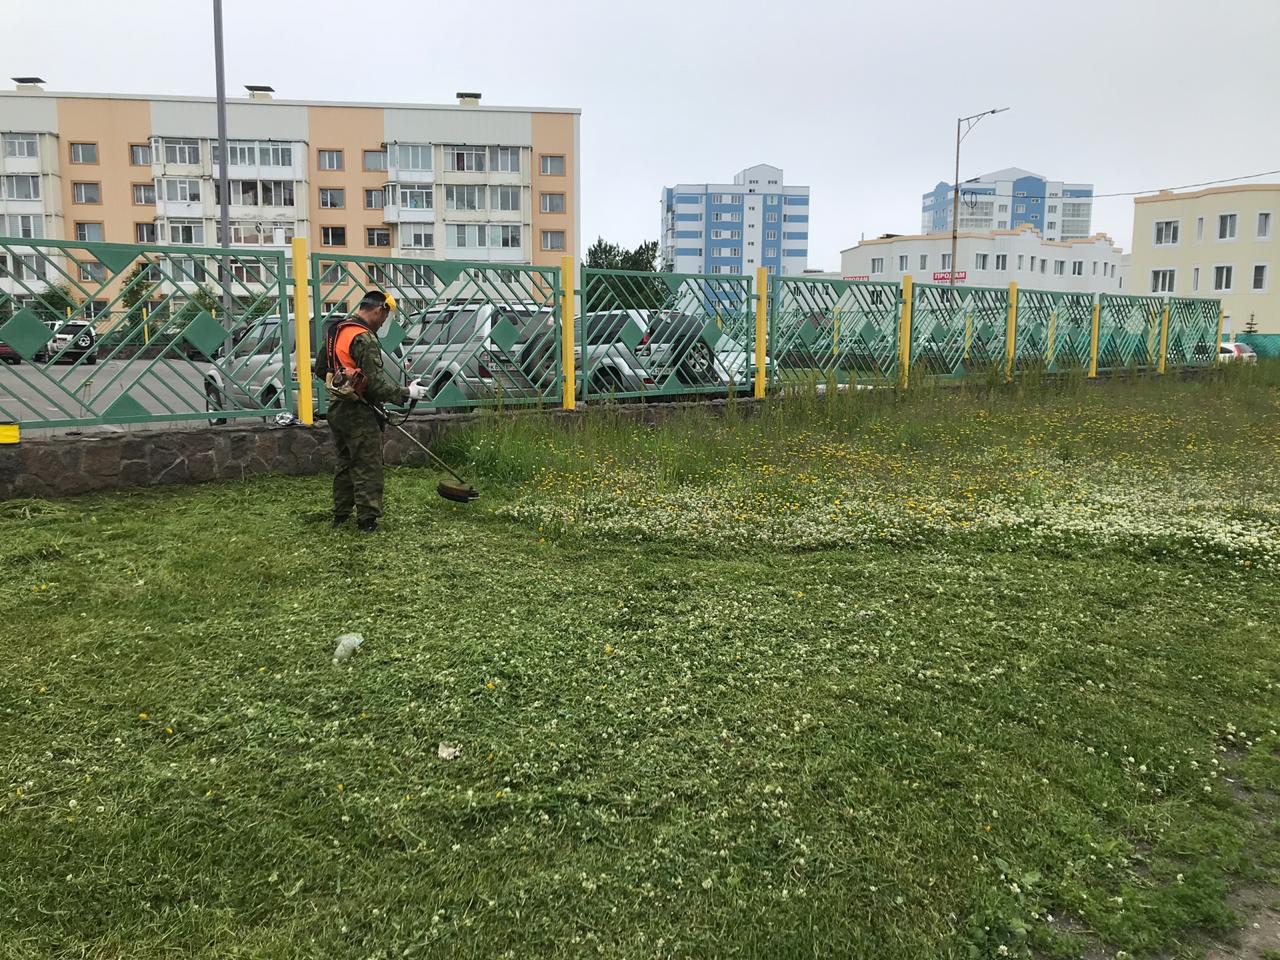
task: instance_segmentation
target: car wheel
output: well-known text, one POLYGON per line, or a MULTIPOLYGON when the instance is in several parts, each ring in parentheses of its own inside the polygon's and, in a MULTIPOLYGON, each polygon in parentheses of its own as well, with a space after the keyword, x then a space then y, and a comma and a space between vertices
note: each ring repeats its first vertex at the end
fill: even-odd
MULTIPOLYGON (((218 413, 224 410, 224 398, 216 383, 207 380, 205 387, 206 411, 210 414, 218 413)), ((228 420, 224 417, 216 417, 211 415, 208 422, 213 426, 225 425, 228 420)))
MULTIPOLYGON (((266 409, 270 409, 275 406, 278 399, 278 391, 273 387, 268 387, 261 396, 260 402, 260 406, 266 409)), ((271 422, 275 415, 269 413, 264 418, 264 422, 271 422)))
POLYGON ((699 385, 708 383, 712 375, 714 364, 711 348, 704 342, 699 341, 692 344, 679 369, 683 379, 692 385, 699 385))
POLYGON ((606 368, 592 374, 589 385, 590 393, 599 396, 606 396, 618 393, 624 389, 619 375, 616 370, 606 368))
POLYGON ((18 357, 8 357, 4 358, 5 365, 15 366, 21 364, 21 359, 18 357))
POLYGON ((98 361, 98 358, 96 354, 88 354, 85 361, 87 365, 96 365, 98 361))

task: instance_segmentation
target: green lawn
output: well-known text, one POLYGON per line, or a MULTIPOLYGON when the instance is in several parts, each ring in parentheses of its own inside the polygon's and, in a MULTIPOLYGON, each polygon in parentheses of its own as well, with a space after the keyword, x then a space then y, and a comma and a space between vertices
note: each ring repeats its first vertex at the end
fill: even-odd
POLYGON ((1018 956, 1188 956, 1238 922, 1225 905, 1231 886, 1275 883, 1280 872, 1280 405, 1274 369, 1204 382, 1042 389, 796 397, 754 418, 685 416, 657 431, 603 413, 575 431, 496 418, 445 449, 479 471, 486 498, 465 508, 436 499, 429 472, 393 471, 386 528, 373 538, 326 526, 326 479, 269 479, 0 508, 0 958, 42 957, 854 957, 881 960, 1018 956), (367 641, 350 664, 332 665, 333 638, 354 629, 367 641))

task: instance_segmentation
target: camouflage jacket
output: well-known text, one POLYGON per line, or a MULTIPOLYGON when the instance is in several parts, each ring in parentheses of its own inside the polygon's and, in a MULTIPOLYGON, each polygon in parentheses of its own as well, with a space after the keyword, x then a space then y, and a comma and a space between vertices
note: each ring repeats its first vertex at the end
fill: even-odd
MULTIPOLYGON (((360 333, 354 337, 350 347, 352 359, 356 365, 364 374, 368 382, 364 398, 375 403, 399 403, 407 398, 407 390, 402 387, 385 372, 381 347, 377 336, 371 333, 360 333)), ((344 398, 334 395, 331 391, 330 396, 332 402, 342 402, 344 398)))

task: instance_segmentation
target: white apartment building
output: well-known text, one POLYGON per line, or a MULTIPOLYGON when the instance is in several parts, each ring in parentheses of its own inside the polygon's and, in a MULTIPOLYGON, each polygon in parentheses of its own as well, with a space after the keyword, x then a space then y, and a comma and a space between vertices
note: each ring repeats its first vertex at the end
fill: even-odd
POLYGON ((772 274, 795 276, 803 273, 807 265, 809 230, 809 187, 784 184, 783 169, 763 164, 742 169, 730 183, 679 184, 664 188, 662 202, 661 258, 664 269, 678 273, 752 275, 762 266, 772 274))
MULTIPOLYGON (((961 182, 958 227, 962 231, 1015 230, 1025 225, 1033 227, 1047 240, 1083 239, 1091 236, 1093 184, 1048 181, 1045 177, 1017 167, 1010 167, 961 182)), ((950 183, 941 182, 922 196, 922 233, 951 233, 955 194, 950 183)))
MULTIPOLYGON (((1000 288, 1016 281, 1020 287, 1058 292, 1117 293, 1122 291, 1121 251, 1106 235, 1098 234, 1088 238, 1059 241, 1043 239, 1034 228, 1025 225, 1017 230, 959 233, 957 245, 956 285, 1000 288)), ((951 235, 929 235, 886 235, 842 251, 842 274, 845 279, 897 281, 910 274, 915 282, 949 283, 951 274, 951 235)))

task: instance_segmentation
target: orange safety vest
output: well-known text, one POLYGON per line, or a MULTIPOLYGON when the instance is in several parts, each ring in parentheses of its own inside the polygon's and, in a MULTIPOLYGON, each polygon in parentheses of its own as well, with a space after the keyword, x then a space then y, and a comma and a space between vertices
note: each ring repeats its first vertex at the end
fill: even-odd
POLYGON ((357 320, 347 320, 339 323, 334 329, 329 339, 328 352, 329 372, 326 377, 326 385, 332 388, 339 388, 340 392, 349 392, 362 397, 369 382, 364 373, 356 364, 351 354, 351 346, 356 336, 373 331, 368 326, 357 320), (341 385, 344 380, 347 385, 344 391, 341 385))

